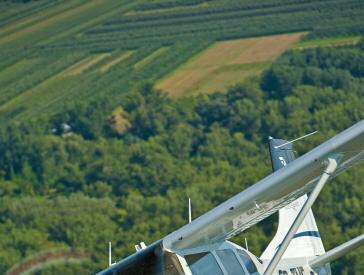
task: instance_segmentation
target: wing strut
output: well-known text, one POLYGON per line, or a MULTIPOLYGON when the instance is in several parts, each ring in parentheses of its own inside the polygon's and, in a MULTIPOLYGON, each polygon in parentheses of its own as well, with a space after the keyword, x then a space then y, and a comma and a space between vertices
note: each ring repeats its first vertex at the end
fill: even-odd
POLYGON ((322 255, 315 258, 310 261, 309 260, 309 265, 313 268, 321 266, 338 258, 352 251, 358 247, 362 245, 364 245, 364 234, 361 235, 329 251, 322 255))
POLYGON ((308 212, 311 208, 325 184, 331 175, 337 168, 337 161, 333 158, 327 158, 327 165, 317 184, 309 196, 296 218, 290 228, 281 244, 278 248, 263 275, 268 275, 272 274, 291 241, 305 217, 308 212))

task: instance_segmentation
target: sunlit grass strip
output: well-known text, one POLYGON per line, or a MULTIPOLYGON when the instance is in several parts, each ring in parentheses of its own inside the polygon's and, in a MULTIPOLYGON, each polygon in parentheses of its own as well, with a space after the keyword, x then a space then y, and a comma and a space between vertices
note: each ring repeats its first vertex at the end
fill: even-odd
POLYGON ((167 14, 171 12, 186 12, 195 10, 197 8, 208 8, 209 4, 205 2, 201 3, 200 3, 192 5, 182 5, 171 7, 170 7, 155 9, 147 10, 149 9, 143 10, 139 10, 135 9, 125 13, 125 16, 137 16, 152 15, 159 14, 157 15, 163 14, 167 14))
POLYGON ((68 11, 76 8, 88 2, 84 0, 80 1, 74 1, 66 2, 61 4, 57 3, 52 7, 46 8, 36 12, 38 13, 26 16, 22 19, 12 22, 4 27, 0 31, 0 36, 2 37, 19 31, 24 28, 28 28, 33 25, 57 15, 68 11))
POLYGON ((358 43, 362 37, 360 36, 344 36, 340 37, 329 37, 317 39, 308 40, 304 40, 296 44, 293 48, 294 49, 301 49, 318 47, 339 46, 350 45, 354 45, 358 43))
POLYGON ((66 249, 56 249, 43 252, 27 258, 21 262, 12 267, 9 271, 7 271, 5 275, 10 275, 29 274, 33 271, 41 269, 52 264, 61 264, 68 262, 72 262, 79 263, 85 260, 87 260, 88 256, 83 250, 79 249, 66 249))
POLYGON ((100 72, 104 73, 110 69, 110 68, 114 66, 131 56, 134 52, 135 51, 126 51, 128 52, 124 52, 119 56, 107 63, 100 68, 100 72))
POLYGON ((161 55, 169 49, 169 47, 161 47, 152 53, 148 56, 143 59, 135 64, 134 67, 135 69, 139 69, 148 64, 161 55))
POLYGON ((72 66, 63 73, 66 76, 77 75, 81 74, 87 69, 92 66, 101 61, 105 58, 111 55, 111 53, 104 53, 102 54, 92 55, 84 59, 72 66))
POLYGON ((237 65, 230 65, 222 67, 213 72, 207 77, 185 92, 185 95, 189 95, 208 94, 215 92, 221 92, 225 91, 230 87, 237 84, 243 83, 246 78, 260 75, 263 70, 269 67, 272 62, 266 61, 268 62, 262 62, 252 63, 237 65))
POLYGON ((18 39, 23 37, 32 35, 36 32, 43 29, 51 26, 62 21, 69 20, 81 13, 86 13, 92 9, 96 9, 104 3, 100 1, 90 1, 72 9, 62 12, 51 17, 31 25, 27 26, 16 31, 0 39, 2 43, 7 43, 18 39))

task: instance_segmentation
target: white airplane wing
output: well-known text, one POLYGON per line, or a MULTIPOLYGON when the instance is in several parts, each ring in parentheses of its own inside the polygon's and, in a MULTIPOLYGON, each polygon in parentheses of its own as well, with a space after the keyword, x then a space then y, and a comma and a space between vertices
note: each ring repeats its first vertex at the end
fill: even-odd
POLYGON ((339 164, 335 173, 330 177, 332 178, 353 165, 364 159, 364 120, 349 128, 272 174, 203 215, 174 232, 163 238, 163 248, 175 251, 219 244, 243 231, 262 220, 313 189, 320 176, 323 172, 327 158, 335 158, 339 164))

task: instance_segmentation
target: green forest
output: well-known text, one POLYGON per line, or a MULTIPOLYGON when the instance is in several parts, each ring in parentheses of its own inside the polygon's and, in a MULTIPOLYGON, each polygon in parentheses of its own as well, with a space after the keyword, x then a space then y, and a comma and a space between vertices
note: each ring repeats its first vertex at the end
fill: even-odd
MULTIPOLYGON (((188 222, 188 197, 192 199, 194 219, 272 172, 268 151, 268 136, 290 140, 314 131, 319 133, 294 144, 298 157, 364 117, 364 3, 360 0, 136 0, 0 0, 0 274, 17 274, 25 266, 49 259, 48 264, 43 264, 29 274, 94 274, 108 266, 108 241, 113 243, 113 261, 118 261, 134 252, 134 245, 143 241, 148 245, 188 222), (209 95, 183 96, 175 99, 155 88, 155 83, 205 49, 219 41, 290 33, 305 32, 303 40, 267 66, 260 76, 252 77, 242 83, 209 95)), ((363 162, 326 185, 313 209, 326 251, 364 232, 364 167, 363 162)), ((274 215, 231 240, 243 246, 246 238, 253 253, 259 256, 273 237, 279 218, 274 215)), ((330 264, 334 274, 364 274, 364 247, 330 264)))
MULTIPOLYGON (((161 92, 155 91, 151 83, 144 83, 127 93, 117 102, 129 127, 122 133, 116 131, 109 122, 109 109, 116 103, 102 99, 67 110, 61 114, 1 128, 0 135, 1 198, 0 205, 0 273, 4 273, 16 264, 42 251, 65 248, 80 249, 87 255, 83 261, 59 263, 36 270, 33 274, 90 274, 107 267, 107 243, 112 240, 114 260, 119 259, 133 252, 135 244, 143 241, 149 244, 185 224, 188 218, 187 198, 191 197, 193 204, 193 218, 198 216, 271 173, 267 142, 268 135, 289 139, 318 129, 320 133, 295 144, 299 156, 347 127, 364 118, 364 42, 355 46, 293 50, 286 53, 258 78, 249 79, 246 83, 212 95, 171 99, 161 92), (69 125, 73 130, 66 133, 61 123, 69 125)), ((341 175, 325 187, 313 209, 327 250, 362 233, 364 228, 363 166, 359 166, 341 175)), ((233 239, 241 245, 246 236, 252 251, 259 255, 272 237, 277 225, 277 217, 273 216, 233 239)), ((364 249, 360 249, 331 264, 334 274, 362 274, 364 270, 364 249)))
POLYGON ((362 35, 364 28, 364 3, 360 0, 266 0, 262 1, 250 0, 132 0, 52 0, 14 1, 0 1, 0 123, 24 121, 44 115, 52 116, 71 106, 81 103, 90 103, 101 97, 106 97, 117 104, 124 93, 128 93, 136 84, 146 80, 153 82, 161 78, 216 41, 297 32, 308 32, 306 39, 325 38, 331 36, 347 36, 362 35), (77 73, 64 73, 72 66, 93 57, 97 57, 104 54, 104 58, 96 61, 77 73), (133 52, 129 57, 113 66, 105 73, 101 71, 102 67, 129 51, 133 52), (136 66, 162 47, 167 49, 157 57, 144 62, 142 66, 136 66))

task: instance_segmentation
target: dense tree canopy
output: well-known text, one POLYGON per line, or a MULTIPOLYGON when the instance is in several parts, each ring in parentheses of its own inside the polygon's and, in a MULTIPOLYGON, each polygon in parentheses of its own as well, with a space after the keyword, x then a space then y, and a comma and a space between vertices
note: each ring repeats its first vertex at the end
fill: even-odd
MULTIPOLYGON (((71 273, 88 273, 97 271, 107 266, 107 242, 113 241, 115 257, 121 258, 132 252, 134 244, 143 241, 150 243, 181 226, 187 222, 186 198, 191 197, 193 202, 193 217, 198 216, 270 173, 270 166, 266 142, 268 135, 289 139, 318 129, 320 133, 295 145, 298 154, 302 154, 336 133, 364 118, 364 51, 361 43, 358 47, 324 48, 288 52, 267 70, 260 79, 251 79, 243 85, 233 87, 227 92, 205 96, 184 98, 173 100, 158 92, 149 83, 125 94, 119 104, 124 111, 131 127, 123 133, 116 132, 109 118, 112 104, 106 100, 97 100, 90 104, 77 106, 57 116, 20 125, 11 125, 0 130, 0 232, 3 237, 0 241, 0 274, 4 272, 23 259, 40 251, 61 247, 75 247, 85 249, 90 259, 82 263, 47 266, 36 274, 71 273), (62 129, 62 124, 68 124, 72 130, 66 133, 62 129)), ((325 247, 329 249, 364 232, 364 190, 363 186, 364 166, 359 166, 345 173, 326 186, 314 208, 325 247)), ((277 221, 274 216, 235 238, 239 244, 247 236, 252 251, 259 255, 273 235, 277 221)), ((364 274, 364 250, 361 249, 332 264, 335 274, 364 274)))

